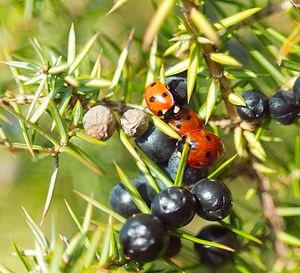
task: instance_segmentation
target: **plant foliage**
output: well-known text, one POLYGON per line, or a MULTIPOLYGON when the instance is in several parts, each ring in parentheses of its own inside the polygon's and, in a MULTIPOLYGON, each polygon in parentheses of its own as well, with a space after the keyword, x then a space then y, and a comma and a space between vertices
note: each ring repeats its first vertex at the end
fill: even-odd
MULTIPOLYGON (((41 228, 24 208, 24 217, 33 234, 34 242, 31 249, 22 249, 13 241, 14 252, 25 272, 148 272, 210 272, 208 268, 194 258, 192 242, 236 252, 234 262, 224 268, 226 272, 300 272, 299 240, 300 152, 299 123, 286 128, 268 120, 256 125, 242 122, 236 112, 236 106, 245 106, 241 92, 250 89, 259 89, 269 97, 279 89, 290 91, 300 70, 299 23, 299 10, 288 1, 240 1, 234 0, 218 1, 179 0, 143 1, 153 6, 153 13, 143 33, 133 25, 119 26, 126 36, 116 39, 99 30, 89 29, 84 35, 86 41, 82 44, 82 37, 78 38, 76 24, 68 23, 69 34, 61 46, 48 40, 31 37, 30 42, 19 41, 15 49, 3 42, 2 63, 12 74, 0 83, 0 142, 9 152, 25 151, 36 161, 45 156, 53 158, 53 168, 41 221, 43 222, 51 205, 61 166, 60 158, 65 153, 99 176, 106 175, 104 166, 77 144, 83 142, 88 142, 101 148, 109 146, 106 142, 92 138, 84 133, 82 119, 85 112, 95 105, 105 105, 114 111, 118 120, 123 111, 130 108, 143 109, 142 99, 145 86, 154 79, 160 79, 163 83, 167 77, 187 70, 187 95, 191 106, 214 132, 225 140, 226 153, 221 162, 209 169, 208 177, 228 179, 231 188, 239 188, 239 181, 246 179, 246 189, 240 189, 241 196, 234 204, 234 212, 221 223, 237 234, 241 245, 240 249, 232 249, 225 245, 199 239, 193 236, 195 229, 174 230, 170 234, 184 239, 183 251, 174 259, 163 259, 144 265, 138 264, 125 256, 119 243, 118 234, 125 219, 92 196, 77 192, 79 200, 88 202, 83 220, 66 200, 66 206, 79 231, 70 238, 57 234, 55 222, 52 227, 51 238, 47 239, 41 228), (18 126, 22 139, 12 137, 10 131, 11 124, 18 126), (93 218, 94 208, 106 214, 103 219, 93 218), (17 48, 25 44, 26 49, 17 48), (281 20, 288 28, 281 26, 281 20)), ((184 146, 175 181, 171 180, 160 167, 127 136, 119 126, 116 136, 129 152, 139 169, 156 192, 160 191, 159 183, 166 187, 182 185, 186 160, 189 150, 188 145, 184 146)), ((47 10, 60 15, 70 8, 63 0, 51 1, 25 1, 22 20, 29 24, 30 20, 42 21, 38 14, 47 10)), ((146 213, 151 212, 120 163, 115 161, 116 171, 140 211, 146 213)), ((117 0, 105 7, 106 19, 121 13, 131 1, 117 0)), ((151 123, 171 138, 180 139, 179 135, 161 119, 150 115, 151 123)), ((0 273, 13 272, 4 265, 0 265, 0 273)), ((76 10, 68 13, 76 19, 76 10)))

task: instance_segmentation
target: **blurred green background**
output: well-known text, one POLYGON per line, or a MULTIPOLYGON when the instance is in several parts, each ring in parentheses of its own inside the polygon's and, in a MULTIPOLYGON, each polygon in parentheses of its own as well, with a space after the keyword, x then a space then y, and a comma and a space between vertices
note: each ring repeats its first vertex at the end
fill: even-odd
MULTIPOLYGON (((108 37, 118 45, 124 45, 131 28, 135 26, 137 39, 141 38, 154 10, 151 1, 131 0, 121 9, 116 13, 106 16, 113 3, 109 0, 84 0, 80 1, 38 0, 19 1, 7 0, 0 0, 0 60, 4 59, 3 51, 11 52, 13 57, 20 57, 31 60, 35 58, 29 42, 29 38, 36 37, 43 46, 54 49, 62 55, 66 54, 68 32, 72 23, 74 23, 77 37, 77 45, 82 46, 95 32, 99 32, 99 43, 89 58, 94 61, 101 47, 104 51, 103 68, 105 73, 118 61, 118 53, 102 37, 108 37)), ((4 148, 0 146, 0 262, 10 267, 19 269, 20 265, 11 254, 13 250, 11 246, 12 240, 21 248, 33 248, 33 238, 24 218, 21 207, 24 207, 38 223, 41 218, 53 166, 53 160, 50 156, 32 161, 30 154, 10 153, 4 148)), ((79 162, 67 155, 60 156, 60 167, 52 205, 44 223, 41 228, 49 235, 50 225, 53 216, 57 223, 58 232, 67 236, 73 235, 76 231, 76 227, 68 213, 63 199, 68 201, 80 219, 83 215, 86 203, 73 193, 73 189, 87 194, 94 194, 95 199, 108 205, 109 191, 119 180, 112 163, 114 159, 126 172, 129 177, 135 177, 139 174, 132 158, 124 148, 116 135, 104 146, 97 146, 80 142, 79 146, 85 150, 105 171, 104 176, 97 176, 79 162)), ((258 198, 253 196, 250 203, 245 201, 244 197, 248 189, 253 186, 252 182, 243 178, 226 182, 232 190, 236 210, 245 218, 250 218, 249 227, 261 217, 258 198)), ((288 162, 293 155, 294 144, 293 140, 299 132, 297 125, 284 128, 283 142, 273 144, 267 147, 267 151, 284 162, 288 162)), ((15 90, 16 86, 7 66, 0 64, 0 93, 10 90, 15 90)), ((289 21, 282 15, 268 19, 270 23, 276 22, 280 31, 289 31, 289 21)), ((130 57, 132 63, 145 63, 144 55, 139 54, 140 50, 133 49, 140 44, 134 44, 130 57)), ((188 227, 196 232, 207 222, 196 218, 188 227)), ((273 184, 278 187, 281 199, 285 200, 291 193, 280 184, 273 184)), ((278 136, 283 127, 272 123, 269 136, 278 136)), ((20 139, 20 129, 15 126, 9 128, 12 139, 20 139)), ((231 139, 226 139, 227 157, 235 153, 231 139)), ((106 220, 106 216, 95 211, 93 217, 106 220)), ((287 179, 282 175, 273 179, 281 181, 287 179)), ((298 224, 292 223, 294 232, 298 229, 298 224)), ((289 201, 298 202, 291 197, 289 201)), ((264 4, 268 1, 256 1, 264 4)), ((270 161, 271 168, 274 162, 270 161)))
MULTIPOLYGON (((99 37, 108 36, 117 44, 124 44, 133 25, 141 33, 151 15, 152 7, 149 1, 130 1, 126 7, 116 14, 105 16, 112 5, 112 1, 62 1, 52 0, 40 1, 36 0, 20 1, 0 0, 0 36, 1 60, 3 60, 3 50, 10 52, 15 56, 21 56, 31 60, 37 59, 28 40, 34 37, 44 46, 55 49, 65 56, 70 25, 74 23, 75 27, 78 49, 94 34, 99 31, 99 37), (142 10, 148 13, 138 12, 142 10)), ((25 153, 14 154, 10 153, 4 148, 0 146, 0 262, 12 268, 21 268, 16 258, 11 255, 13 251, 11 242, 15 241, 20 248, 34 248, 33 238, 23 216, 22 205, 38 223, 41 219, 43 208, 53 167, 53 160, 50 156, 32 161, 30 155, 25 153)), ((86 203, 73 193, 74 189, 87 194, 93 193, 97 200, 107 204, 110 189, 120 180, 111 161, 116 160, 127 172, 130 177, 137 176, 137 169, 133 161, 116 136, 107 142, 108 145, 99 147, 91 144, 79 144, 105 170, 105 176, 97 176, 79 162, 64 154, 60 159, 60 167, 52 205, 43 225, 42 229, 49 235, 50 225, 53 215, 57 223, 58 232, 67 236, 74 235, 76 229, 64 203, 64 198, 68 201, 80 219, 84 212, 86 203)), ((10 90, 15 90, 16 86, 7 66, 0 64, 0 93, 10 90)), ((20 129, 12 125, 9 129, 12 139, 20 139, 20 129)), ((106 44, 106 54, 116 61, 119 55, 106 44)), ((103 62, 103 66, 108 68, 111 64, 103 62)), ((99 51, 95 50, 95 55, 91 57, 95 59, 99 51)), ((95 213, 95 217, 102 215, 95 213)))

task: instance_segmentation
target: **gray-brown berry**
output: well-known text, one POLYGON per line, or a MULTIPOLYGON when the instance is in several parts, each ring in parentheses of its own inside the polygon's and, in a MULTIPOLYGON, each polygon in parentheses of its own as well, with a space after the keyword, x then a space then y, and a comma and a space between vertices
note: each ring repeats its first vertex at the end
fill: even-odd
POLYGON ((121 118, 121 126, 124 131, 128 136, 135 137, 141 136, 147 131, 149 124, 149 118, 147 114, 144 111, 136 109, 130 109, 123 114, 121 118))
POLYGON ((90 108, 87 113, 84 115, 83 120, 83 124, 85 132, 88 136, 90 136, 99 140, 103 140, 104 141, 109 139, 113 134, 115 129, 116 121, 115 117, 113 113, 110 108, 106 107, 106 106, 105 106, 100 105, 90 108))

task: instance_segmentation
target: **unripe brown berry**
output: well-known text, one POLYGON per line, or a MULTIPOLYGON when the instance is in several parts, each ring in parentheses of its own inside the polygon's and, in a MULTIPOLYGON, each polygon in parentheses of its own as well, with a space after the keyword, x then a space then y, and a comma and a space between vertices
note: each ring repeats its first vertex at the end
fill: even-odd
POLYGON ((290 1, 295 7, 300 8, 300 0, 290 0, 290 1))
POLYGON ((87 113, 84 115, 83 120, 83 124, 85 132, 88 136, 90 136, 99 140, 103 140, 104 141, 109 139, 113 134, 115 129, 116 121, 115 117, 113 113, 110 108, 106 107, 106 106, 105 106, 100 105, 90 108, 87 113))
POLYGON ((128 136, 135 137, 141 136, 147 131, 149 124, 149 118, 147 114, 144 111, 136 109, 130 109, 123 114, 121 118, 121 126, 124 131, 128 136))

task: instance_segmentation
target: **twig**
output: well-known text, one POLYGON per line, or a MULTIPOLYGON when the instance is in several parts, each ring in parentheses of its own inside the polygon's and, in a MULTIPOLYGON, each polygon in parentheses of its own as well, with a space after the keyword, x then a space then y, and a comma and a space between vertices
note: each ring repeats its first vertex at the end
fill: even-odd
POLYGON ((216 50, 214 46, 208 44, 203 46, 203 53, 204 59, 212 77, 218 80, 220 84, 220 87, 222 98, 225 104, 229 116, 234 123, 235 123, 241 120, 240 119, 237 113, 236 108, 234 105, 229 102, 228 97, 231 92, 232 92, 228 79, 224 76, 224 73, 222 65, 218 63, 213 61, 210 57, 211 53, 214 53, 216 50))
MULTIPOLYGON (((12 143, 7 140, 4 140, 4 141, 0 139, 0 145, 3 145, 8 151, 13 153, 18 152, 23 152, 28 151, 28 147, 24 144, 20 143, 12 143)), ((33 145, 33 150, 37 153, 47 153, 50 155, 56 155, 57 153, 58 152, 51 148, 37 146, 33 145)))
MULTIPOLYGON (((216 48, 212 45, 208 44, 203 46, 203 55, 207 66, 209 70, 211 75, 214 79, 218 79, 220 83, 221 94, 225 104, 228 113, 230 118, 234 123, 239 123, 240 119, 237 113, 235 106, 229 102, 228 97, 232 91, 228 79, 224 75, 224 73, 222 65, 218 63, 213 61, 210 57, 211 53, 216 52, 216 48)), ((256 14, 252 16, 245 20, 240 24, 241 26, 250 24, 249 22, 257 20, 281 11, 287 9, 292 4, 288 1, 284 1, 283 3, 275 4, 271 4, 256 14)), ((190 28, 196 33, 198 32, 189 17, 189 15, 192 9, 198 7, 192 1, 188 0, 182 0, 184 11, 185 18, 186 18, 190 28)))
MULTIPOLYGON (((210 72, 211 76, 219 81, 222 98, 224 100, 227 111, 229 116, 231 120, 235 123, 241 121, 237 113, 234 105, 229 102, 228 97, 232 91, 228 79, 224 75, 224 73, 222 65, 218 63, 213 61, 210 57, 211 53, 215 52, 216 48, 212 45, 206 44, 208 45, 203 45, 203 55, 207 66, 210 72)), ((190 14, 192 10, 197 8, 193 1, 187 0, 182 0, 184 10, 183 8, 184 15, 192 31, 197 35, 197 30, 194 24, 190 18, 190 14)))
POLYGON ((300 8, 300 1, 298 0, 290 0, 290 1, 295 7, 300 8))
MULTIPOLYGON (((0 104, 1 106, 1 102, 6 102, 10 104, 11 103, 15 103, 19 105, 22 105, 29 104, 33 101, 34 97, 34 95, 16 95, 15 97, 11 98, 6 98, 0 99, 0 104)), ((41 103, 47 98, 45 97, 41 97, 37 100, 41 103)))
MULTIPOLYGON (((95 101, 91 106, 89 103, 83 96, 77 94, 73 96, 73 97, 69 103, 69 107, 73 108, 79 99, 84 109, 87 110, 91 107, 98 105, 103 105, 109 107, 114 111, 122 113, 126 110, 133 108, 139 109, 143 109, 142 105, 137 105, 129 103, 125 103, 124 101, 114 101, 105 99, 100 101, 95 101)), ((2 105, 10 105, 11 103, 15 103, 19 105, 24 105, 31 104, 32 100, 34 99, 34 95, 17 95, 14 97, 10 98, 8 97, 0 98, 0 109, 2 105)), ((48 99, 47 97, 41 97, 37 99, 40 104, 41 103, 48 99)), ((58 101, 61 99, 57 98, 53 100, 56 102, 60 102, 58 101)))
POLYGON ((271 240, 272 240, 275 252, 281 264, 285 266, 291 261, 286 260, 288 247, 281 241, 277 237, 277 235, 284 231, 284 224, 283 220, 277 213, 275 202, 271 192, 270 182, 268 177, 262 174, 256 170, 256 164, 255 160, 250 162, 246 161, 244 162, 238 162, 230 169, 228 174, 232 179, 241 175, 247 176, 251 180, 257 181, 259 198, 260 198, 262 211, 264 217, 267 221, 271 230, 272 234, 271 240))
POLYGON ((272 238, 274 246, 275 251, 278 257, 284 260, 287 252, 287 246, 281 241, 277 239, 277 234, 281 233, 284 229, 284 224, 283 220, 276 212, 276 208, 275 203, 273 197, 271 193, 270 184, 268 177, 256 171, 255 166, 255 162, 252 163, 253 173, 256 177, 257 183, 258 181, 258 186, 261 202, 263 214, 269 223, 271 229, 273 234, 272 238))

